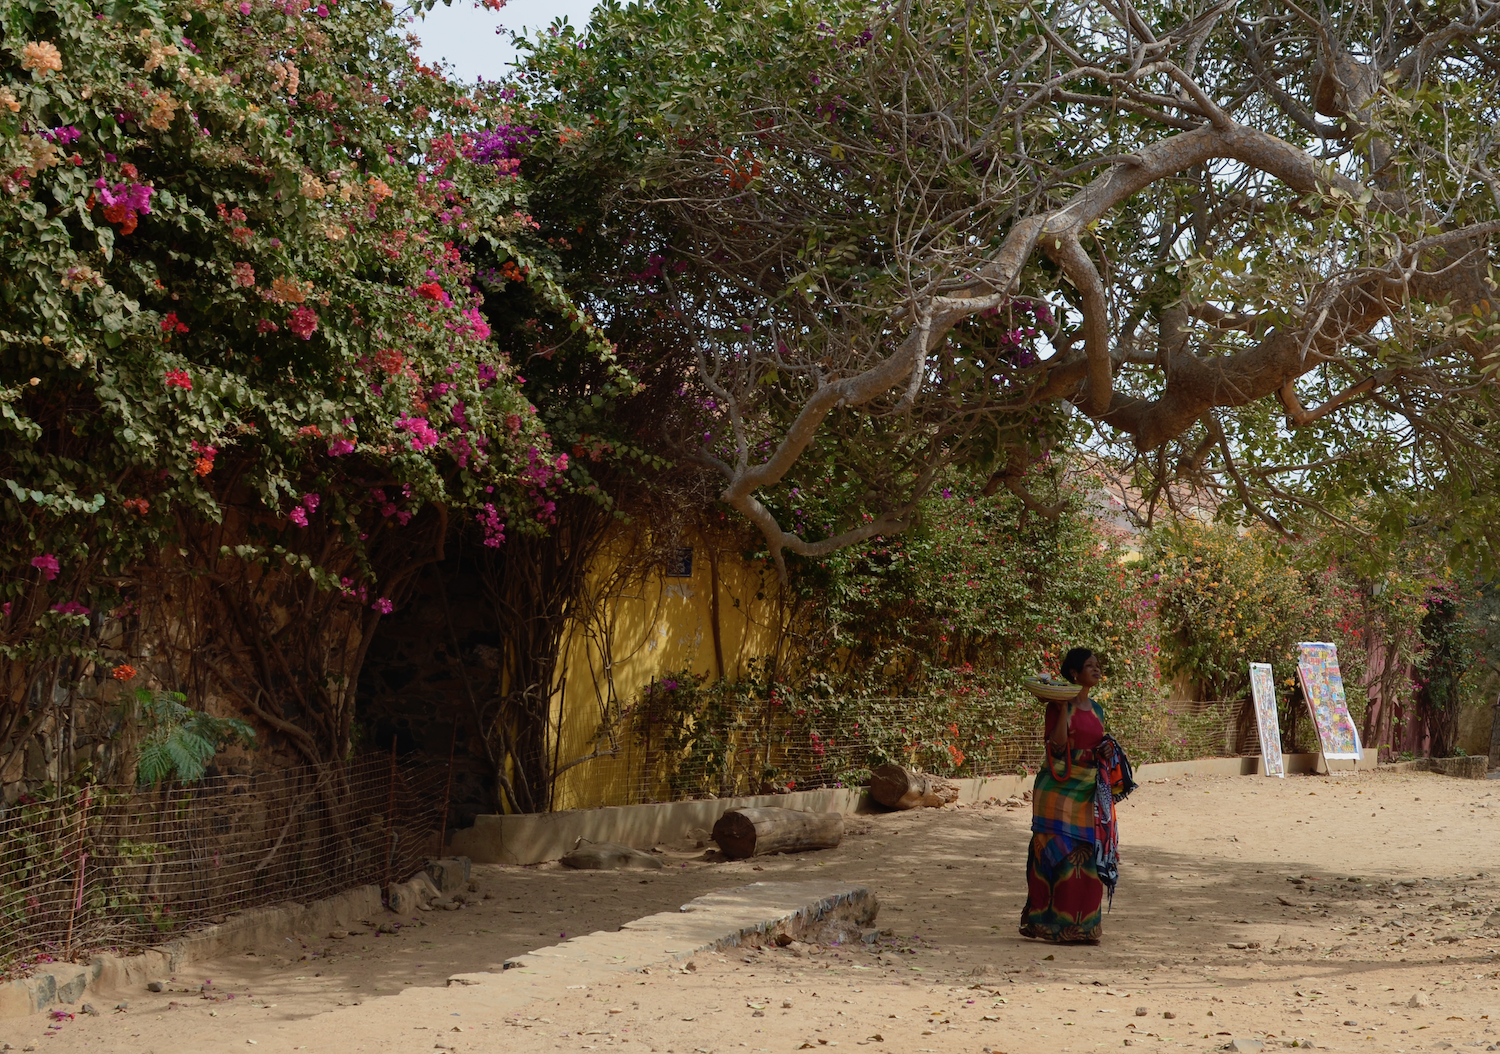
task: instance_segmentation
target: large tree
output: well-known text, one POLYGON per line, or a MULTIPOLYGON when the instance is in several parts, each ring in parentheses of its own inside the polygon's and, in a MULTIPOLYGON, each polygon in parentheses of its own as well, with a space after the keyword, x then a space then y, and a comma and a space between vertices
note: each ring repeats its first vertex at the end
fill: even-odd
POLYGON ((652 303, 663 339, 679 342, 696 409, 670 418, 675 442, 721 475, 722 497, 763 531, 772 554, 820 555, 851 542, 904 529, 944 461, 967 464, 1026 498, 1028 466, 1057 441, 1112 444, 1151 476, 1164 503, 1186 483, 1287 533, 1320 516, 1369 553, 1368 538, 1421 518, 1445 527, 1462 556, 1493 562, 1497 549, 1496 315, 1491 268, 1500 220, 1496 174, 1500 3, 1296 5, 1288 0, 1156 2, 971 0, 963 6, 846 0, 661 0, 599 9, 582 39, 563 26, 539 40, 519 82, 556 123, 531 162, 548 198, 545 221, 577 238, 575 262, 597 273, 600 306, 652 303), (798 527, 762 500, 807 458, 838 463, 847 500, 840 522, 798 527))

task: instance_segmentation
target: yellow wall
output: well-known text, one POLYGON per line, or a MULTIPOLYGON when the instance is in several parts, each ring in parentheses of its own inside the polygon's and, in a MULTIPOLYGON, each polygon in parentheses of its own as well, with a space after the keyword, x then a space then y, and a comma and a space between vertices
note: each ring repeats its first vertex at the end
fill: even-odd
MULTIPOLYGON (((553 707, 553 747, 558 766, 593 753, 613 753, 574 765, 557 778, 553 809, 632 804, 649 799, 650 790, 642 784, 645 760, 622 728, 613 736, 599 736, 601 728, 631 704, 651 681, 687 669, 699 675, 718 677, 713 637, 711 567, 707 542, 701 536, 685 536, 680 544, 693 547, 692 577, 667 578, 658 569, 610 587, 610 579, 629 563, 626 539, 606 547, 591 574, 590 592, 619 597, 593 611, 579 611, 572 620, 564 646, 553 707)), ((718 551, 719 621, 726 680, 745 677, 750 659, 772 653, 778 634, 775 571, 766 565, 746 563, 737 551, 718 551)))

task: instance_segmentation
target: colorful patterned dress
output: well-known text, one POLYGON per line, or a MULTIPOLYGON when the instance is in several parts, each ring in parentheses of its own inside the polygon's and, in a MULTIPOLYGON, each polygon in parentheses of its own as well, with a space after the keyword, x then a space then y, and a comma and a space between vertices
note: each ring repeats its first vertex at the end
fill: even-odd
MULTIPOLYGON (((1098 942, 1102 931, 1102 905, 1105 889, 1098 866, 1096 808, 1098 778, 1094 751, 1105 736, 1103 710, 1091 700, 1090 709, 1077 711, 1072 719, 1067 752, 1048 743, 1048 760, 1036 777, 1033 794, 1033 832, 1027 859, 1028 898, 1021 918, 1020 933, 1027 937, 1058 942, 1098 942)), ((1046 729, 1049 735, 1063 715, 1065 703, 1050 703, 1047 708, 1046 729)))

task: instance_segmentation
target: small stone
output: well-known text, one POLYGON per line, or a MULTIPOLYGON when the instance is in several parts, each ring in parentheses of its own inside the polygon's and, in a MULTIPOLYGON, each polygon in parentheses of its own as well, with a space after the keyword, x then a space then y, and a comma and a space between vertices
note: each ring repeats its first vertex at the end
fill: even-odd
POLYGON ((91 1016, 98 1016, 99 1012, 91 1003, 84 1003, 81 1007, 82 1012, 91 1016))
POLYGON ((1165 1011, 1161 1016, 1165 1019, 1171 1020, 1176 1018, 1176 1013, 1169 1011, 1165 1011))
POLYGON ((752 1012, 752 1017, 765 1017, 764 1011, 760 1010, 756 1010, 752 1012))
POLYGON ((1430 1000, 1428 996, 1425 992, 1418 991, 1411 996, 1407 1003, 1408 1008, 1424 1008, 1430 1006, 1430 1000))
POLYGON ((1353 1027, 1357 1026, 1358 1022, 1354 1020, 1345 1020, 1341 1023, 1345 1026, 1353 1027))
POLYGON ((335 929, 335 930, 330 931, 328 935, 329 939, 339 940, 346 939, 349 935, 348 931, 335 929))
POLYGON ((393 934, 397 932, 396 924, 387 921, 380 924, 377 931, 384 934, 393 934))
POLYGON ((788 1009, 792 1008, 793 1003, 789 1000, 783 1000, 782 1005, 782 1009, 788 1009))
POLYGON ((1240 1054, 1250 1054, 1250 1052, 1259 1052, 1263 1050, 1264 1045, 1261 1040, 1250 1038, 1233 1038, 1222 1049, 1240 1054))
POLYGON ((1247 950, 1249 946, 1248 942, 1238 941, 1228 942, 1227 947, 1234 950, 1247 950))
POLYGON ((128 1001, 122 1000, 116 1004, 115 1010, 119 1012, 128 1011, 130 1005, 128 1001))
POLYGON ((479 888, 476 882, 471 881, 467 884, 467 888, 469 892, 478 892, 479 888))
POLYGON ((1140 1017, 1147 1017, 1149 1012, 1147 1007, 1141 1006, 1143 1007, 1137 1007, 1135 1011, 1135 1016, 1140 1017))
POLYGON ((166 989, 162 981, 152 981, 147 983, 146 987, 148 991, 155 993, 161 993, 166 989))

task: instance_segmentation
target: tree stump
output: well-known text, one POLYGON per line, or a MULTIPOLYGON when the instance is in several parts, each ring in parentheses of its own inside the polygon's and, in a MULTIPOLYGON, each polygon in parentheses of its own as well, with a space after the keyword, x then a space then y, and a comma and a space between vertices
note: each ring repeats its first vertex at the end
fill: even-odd
POLYGON ((895 764, 885 764, 873 770, 869 789, 871 797, 878 803, 891 809, 902 810, 923 806, 938 807, 955 801, 959 795, 957 785, 946 779, 910 770, 895 764))
POLYGON ((713 827, 712 838, 729 858, 738 859, 771 854, 837 847, 843 835, 843 816, 838 813, 813 813, 780 808, 741 808, 724 813, 713 827))

